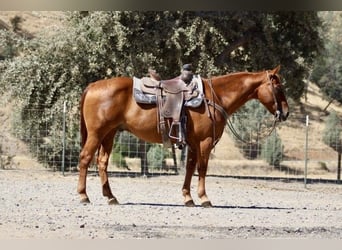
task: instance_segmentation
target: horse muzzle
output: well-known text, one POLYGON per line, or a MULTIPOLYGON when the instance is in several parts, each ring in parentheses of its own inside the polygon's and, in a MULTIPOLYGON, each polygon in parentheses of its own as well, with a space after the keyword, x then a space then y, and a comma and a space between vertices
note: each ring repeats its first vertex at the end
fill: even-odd
POLYGON ((280 110, 276 110, 275 114, 273 115, 275 115, 275 119, 280 122, 285 121, 286 121, 289 115, 289 113, 287 110, 284 114, 284 112, 280 110))

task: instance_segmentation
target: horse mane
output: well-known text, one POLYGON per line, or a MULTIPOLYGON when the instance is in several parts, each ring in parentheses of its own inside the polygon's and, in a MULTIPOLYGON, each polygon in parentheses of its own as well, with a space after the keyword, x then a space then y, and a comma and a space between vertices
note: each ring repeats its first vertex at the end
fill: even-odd
POLYGON ((224 75, 214 76, 210 77, 210 79, 215 80, 219 80, 229 78, 239 77, 241 78, 243 76, 247 77, 253 75, 257 76, 263 73, 265 73, 265 71, 252 72, 246 71, 242 71, 240 72, 236 72, 228 73, 224 75))

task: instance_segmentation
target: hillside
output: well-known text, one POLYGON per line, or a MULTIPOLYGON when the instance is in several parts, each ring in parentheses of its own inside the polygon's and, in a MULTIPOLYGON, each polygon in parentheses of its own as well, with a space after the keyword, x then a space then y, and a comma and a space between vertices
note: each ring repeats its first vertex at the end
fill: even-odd
MULTIPOLYGON (((44 168, 34 158, 30 157, 27 146, 20 140, 14 137, 11 133, 12 128, 11 125, 11 116, 15 109, 12 105, 7 95, 3 95, 0 101, 0 126, 1 130, 0 139, 0 168, 2 166, 7 167, 20 166, 20 168, 44 168)), ((63 24, 63 20, 65 17, 65 13, 60 11, 0 11, 0 29, 12 29, 11 20, 17 16, 21 18, 20 28, 23 30, 19 34, 24 35, 27 37, 31 37, 43 32, 52 33, 57 31, 63 24)))
POLYGON ((0 11, 0 30, 1 28, 1 23, 8 27, 11 27, 11 19, 17 16, 22 19, 21 25, 20 25, 22 29, 34 35, 45 30, 52 31, 61 26, 65 17, 65 13, 60 11, 0 11))
MULTIPOLYGON (((321 135, 324 128, 324 122, 327 114, 322 112, 328 103, 323 97, 318 87, 314 84, 310 82, 306 98, 302 97, 300 105, 290 107, 291 114, 288 120, 279 127, 278 131, 285 145, 285 149, 286 159, 292 160, 285 163, 287 171, 297 168, 296 164, 300 164, 301 170, 303 166, 302 157, 297 155, 303 150, 305 138, 304 128, 305 120, 305 115, 309 115, 310 119, 310 127, 311 135, 321 135), (299 163, 295 161, 302 160, 299 163)), ((246 174, 258 174, 273 171, 277 171, 264 163, 255 161, 251 164, 244 158, 239 149, 235 147, 232 139, 225 134, 219 143, 216 147, 211 159, 209 173, 229 174, 246 171, 246 174), (229 164, 229 169, 226 168, 229 164)), ((0 22, 7 24, 10 28, 10 20, 17 15, 21 17, 23 21, 21 24, 22 29, 34 35, 45 31, 50 32, 54 32, 63 24, 63 20, 65 13, 56 11, 50 12, 24 11, 23 12, 15 11, 8 12, 4 11, 0 11, 0 22)), ((15 160, 19 162, 21 166, 28 165, 32 165, 29 155, 25 146, 22 142, 14 138, 10 133, 11 128, 10 117, 13 108, 6 101, 6 97, 1 100, 0 115, 0 127, 2 131, 0 138, 3 146, 4 155, 16 155, 15 160)), ((319 146, 327 159, 334 158, 336 153, 320 141, 320 137, 316 136, 311 136, 310 141, 310 145, 319 146)), ((329 107, 327 112, 333 109, 342 115, 342 106, 334 101, 329 107)), ((313 171, 321 171, 321 165, 314 161, 313 171)), ((328 167, 328 172, 333 170, 328 167)), ((35 162, 35 165, 40 165, 35 162)), ((324 176, 324 171, 321 175, 324 176)))

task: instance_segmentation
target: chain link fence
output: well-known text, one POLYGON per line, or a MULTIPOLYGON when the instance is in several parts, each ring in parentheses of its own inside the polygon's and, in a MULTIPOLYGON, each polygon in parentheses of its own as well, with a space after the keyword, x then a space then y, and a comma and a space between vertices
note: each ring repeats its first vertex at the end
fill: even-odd
MULTIPOLYGON (((291 115, 288 120, 275 128, 270 135, 253 141, 253 143, 240 143, 229 130, 225 131, 221 139, 213 151, 209 162, 208 175, 248 178, 254 177, 261 178, 279 178, 288 180, 295 179, 326 181, 340 183, 338 174, 340 170, 339 165, 340 158, 338 152, 324 143, 322 139, 322 134, 325 126, 322 117, 297 116, 291 115)), ((25 164, 38 164, 57 171, 77 171, 78 160, 80 149, 80 136, 78 130, 78 118, 73 115, 69 115, 66 106, 63 113, 55 113, 48 109, 35 108, 24 110, 25 114, 13 112, 11 119, 12 127, 11 134, 21 145, 25 145, 25 150, 19 147, 16 153, 16 146, 12 146, 12 158, 16 159, 16 165, 25 164), (24 115, 28 119, 48 117, 50 119, 39 119, 44 121, 27 127, 19 117, 24 115), (51 118, 60 120, 59 127, 52 128, 48 125, 51 118), (24 156, 26 163, 20 162, 24 156)), ((115 136, 115 143, 109 163, 108 172, 123 176, 147 174, 184 174, 187 148, 183 150, 165 149, 161 145, 147 143, 126 132, 121 132, 115 136)), ((255 138, 258 133, 255 129, 245 130, 245 137, 255 138)), ((257 122, 250 116, 244 128, 253 122, 257 122)), ((90 167, 90 171, 98 171, 95 162, 90 167)), ((3 154, 1 160, 6 160, 3 154)), ((235 114, 235 118, 242 114, 235 114)))

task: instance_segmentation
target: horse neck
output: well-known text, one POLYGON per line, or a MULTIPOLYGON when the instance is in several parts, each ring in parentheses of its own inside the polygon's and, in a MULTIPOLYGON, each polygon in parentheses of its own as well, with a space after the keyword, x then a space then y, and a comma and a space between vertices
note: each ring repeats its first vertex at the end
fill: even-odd
POLYGON ((212 78, 212 84, 214 92, 216 96, 215 99, 217 99, 217 104, 221 105, 230 116, 233 113, 246 103, 248 101, 257 97, 256 95, 256 91, 263 81, 264 77, 264 73, 255 73, 244 72, 238 73, 230 74, 223 76, 212 78))

